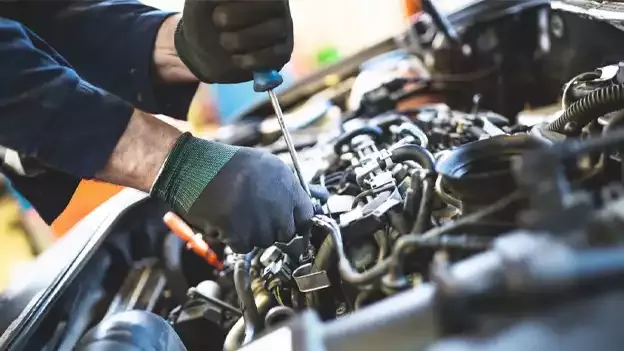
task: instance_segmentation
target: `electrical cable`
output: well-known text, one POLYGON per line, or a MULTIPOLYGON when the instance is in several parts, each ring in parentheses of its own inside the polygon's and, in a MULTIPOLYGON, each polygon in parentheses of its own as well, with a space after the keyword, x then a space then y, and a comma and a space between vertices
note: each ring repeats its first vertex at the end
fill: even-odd
POLYGON ((432 211, 433 203, 434 183, 431 177, 435 175, 431 174, 426 175, 422 182, 423 183, 422 187, 423 191, 422 192, 420 204, 418 212, 412 231, 414 233, 423 233, 429 228, 432 211))
POLYGON ((402 268, 403 264, 402 260, 406 249, 415 244, 422 244, 433 238, 439 237, 443 235, 456 230, 465 225, 471 224, 502 210, 524 196, 521 191, 517 191, 501 199, 491 205, 476 212, 465 216, 454 222, 438 227, 432 229, 423 234, 415 233, 403 236, 396 242, 390 257, 391 263, 391 268, 393 272, 393 278, 397 278, 402 276, 402 268))
POLYGON ((568 99, 569 90, 577 81, 582 80, 586 81, 600 78, 600 74, 596 72, 585 72, 576 76, 569 81, 565 86, 562 95, 562 110, 566 110, 569 106, 569 97, 568 99))
POLYGON ((415 161, 424 168, 430 171, 435 172, 435 159, 431 152, 425 148, 419 145, 413 144, 406 144, 408 145, 403 145, 393 150, 392 150, 390 158, 394 163, 401 163, 407 161, 415 161))
POLYGON ((371 189, 366 190, 357 195, 353 200, 351 208, 355 209, 360 201, 367 196, 371 196, 382 192, 394 189, 395 186, 393 184, 389 184, 383 186, 379 188, 371 189))
POLYGON ((608 113, 622 109, 624 109, 624 84, 613 85, 595 90, 574 103, 564 111, 563 115, 558 118, 546 127, 550 131, 568 135, 574 135, 591 122, 608 113))

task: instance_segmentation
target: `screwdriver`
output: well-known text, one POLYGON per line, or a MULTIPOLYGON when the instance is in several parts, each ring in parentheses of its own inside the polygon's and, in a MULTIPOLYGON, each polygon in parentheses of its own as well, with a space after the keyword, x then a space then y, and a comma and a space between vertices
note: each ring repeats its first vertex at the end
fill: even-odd
POLYGON ((284 120, 283 113, 278 98, 273 90, 283 83, 283 78, 278 71, 274 70, 268 70, 270 71, 254 72, 254 92, 267 92, 275 113, 290 154, 296 173, 301 185, 309 196, 311 197, 311 193, 308 185, 303 176, 300 166, 298 156, 289 132, 284 120))
POLYGON ((216 254, 203 239, 200 234, 195 233, 191 227, 183 220, 178 216, 172 212, 168 212, 164 215, 163 220, 167 226, 171 229, 171 231, 186 242, 188 248, 192 250, 206 261, 210 265, 220 270, 223 270, 223 264, 219 259, 216 254))

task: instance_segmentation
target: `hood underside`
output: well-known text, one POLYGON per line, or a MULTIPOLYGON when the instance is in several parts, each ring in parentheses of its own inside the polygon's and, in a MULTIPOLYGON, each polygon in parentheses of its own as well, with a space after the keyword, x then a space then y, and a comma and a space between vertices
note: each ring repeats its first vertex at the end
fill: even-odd
POLYGON ((552 9, 575 13, 581 15, 587 16, 598 20, 607 21, 621 28, 624 28, 624 1, 620 0, 616 1, 603 1, 581 0, 552 0, 551 5, 552 9))

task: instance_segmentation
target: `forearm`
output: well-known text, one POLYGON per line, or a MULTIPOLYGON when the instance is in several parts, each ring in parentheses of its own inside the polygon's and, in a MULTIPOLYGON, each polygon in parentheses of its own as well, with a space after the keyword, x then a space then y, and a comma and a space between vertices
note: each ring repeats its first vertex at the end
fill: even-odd
POLYGON ((198 82, 197 78, 192 74, 180 59, 175 48, 174 41, 174 33, 181 18, 181 14, 174 14, 167 18, 160 27, 157 34, 154 46, 153 57, 154 67, 159 80, 165 83, 173 83, 198 82))
POLYGON ((104 168, 96 173, 96 178, 100 180, 133 188, 149 193, 151 187, 176 140, 182 134, 180 130, 151 115, 138 110, 135 110, 125 131, 122 135, 104 168))
POLYGON ((177 57, 175 50, 168 50, 167 46, 173 47, 173 33, 177 19, 175 14, 161 11, 146 5, 137 0, 118 0, 114 1, 96 0, 83 1, 78 0, 37 1, 36 6, 24 7, 20 21, 35 30, 37 34, 54 47, 70 63, 83 79, 121 98, 144 111, 157 114, 165 114, 178 118, 185 118, 189 104, 197 87, 197 82, 193 77, 181 72, 179 64, 175 62, 177 57))

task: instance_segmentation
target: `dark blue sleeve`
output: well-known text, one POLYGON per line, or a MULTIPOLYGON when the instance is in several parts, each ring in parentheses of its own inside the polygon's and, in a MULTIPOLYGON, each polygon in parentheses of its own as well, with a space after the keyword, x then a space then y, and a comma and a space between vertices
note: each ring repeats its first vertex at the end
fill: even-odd
POLYGON ((49 1, 21 0, 21 12, 20 21, 33 30, 70 62, 77 72, 88 81, 124 99, 139 108, 148 112, 180 118, 184 119, 198 84, 162 84, 158 82, 153 71, 153 54, 155 39, 162 22, 173 13, 160 11, 134 0, 59 0, 49 1))
POLYGON ((118 97, 96 87, 83 80, 46 44, 21 24, 12 20, 0 18, 0 145, 13 149, 24 155, 34 157, 50 167, 71 175, 82 178, 90 178, 104 166, 127 125, 133 110, 131 105, 118 97))

